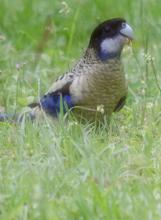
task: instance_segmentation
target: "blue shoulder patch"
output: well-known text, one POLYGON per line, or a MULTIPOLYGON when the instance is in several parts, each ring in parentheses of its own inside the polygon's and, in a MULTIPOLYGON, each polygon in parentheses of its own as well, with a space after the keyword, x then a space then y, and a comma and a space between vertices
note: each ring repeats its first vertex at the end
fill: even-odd
POLYGON ((60 111, 63 111, 63 113, 66 113, 68 109, 72 108, 74 105, 72 101, 71 96, 68 94, 58 94, 50 93, 52 94, 48 94, 41 98, 40 102, 43 109, 46 112, 52 116, 56 117, 59 112, 60 114, 60 111))

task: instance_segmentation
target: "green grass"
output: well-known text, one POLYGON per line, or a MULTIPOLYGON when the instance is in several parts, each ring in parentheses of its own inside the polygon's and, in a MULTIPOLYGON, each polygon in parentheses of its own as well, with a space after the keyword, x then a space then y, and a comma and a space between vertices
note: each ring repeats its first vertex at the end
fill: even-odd
POLYGON ((86 0, 82 1, 70 0, 64 2, 49 0, 0 0, 0 105, 5 107, 6 112, 21 111, 28 103, 39 98, 48 88, 56 77, 68 69, 81 55, 89 40, 89 36, 92 30, 99 22, 112 17, 125 17, 134 29, 135 35, 135 41, 132 49, 124 49, 123 60, 129 84, 129 93, 127 103, 123 110, 117 114, 114 114, 109 128, 105 125, 100 129, 88 124, 80 124, 71 120, 66 124, 61 120, 53 123, 47 120, 40 124, 23 122, 19 125, 0 123, 0 220, 33 220, 37 219, 48 220, 95 220, 115 220, 120 219, 125 220, 142 220, 161 219, 161 77, 160 73, 161 67, 161 21, 160 17, 161 5, 157 0, 138 0, 134 1, 124 0, 107 1, 95 0, 86 0), (35 55, 39 50, 41 55, 35 55), (44 34, 48 34, 44 41, 44 34))

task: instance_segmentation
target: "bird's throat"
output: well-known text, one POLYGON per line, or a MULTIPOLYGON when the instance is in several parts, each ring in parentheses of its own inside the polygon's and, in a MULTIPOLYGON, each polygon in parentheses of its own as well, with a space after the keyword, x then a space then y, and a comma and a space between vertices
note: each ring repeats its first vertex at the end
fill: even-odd
POLYGON ((120 57, 120 53, 109 52, 109 53, 106 51, 100 51, 99 53, 98 51, 98 56, 101 60, 102 61, 106 61, 110 59, 119 58, 120 57))

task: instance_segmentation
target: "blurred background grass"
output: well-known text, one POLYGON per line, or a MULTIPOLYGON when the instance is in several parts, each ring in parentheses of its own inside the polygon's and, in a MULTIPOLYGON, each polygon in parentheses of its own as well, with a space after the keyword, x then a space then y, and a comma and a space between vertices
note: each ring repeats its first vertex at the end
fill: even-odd
POLYGON ((161 213, 160 209, 161 203, 161 138, 160 134, 161 128, 161 98, 160 94, 161 80, 160 72, 161 66, 161 58, 160 54, 161 46, 161 19, 160 15, 161 7, 157 0, 138 0, 134 1, 124 0, 107 1, 95 0, 70 1, 34 0, 0 0, 0 105, 5 107, 6 112, 19 111, 30 102, 39 98, 43 93, 47 91, 53 80, 59 75, 70 68, 75 61, 79 58, 88 44, 90 33, 99 22, 114 17, 124 17, 134 29, 135 39, 132 49, 126 48, 123 54, 123 59, 125 70, 129 83, 129 94, 126 107, 119 113, 114 115, 109 128, 97 129, 88 125, 82 125, 75 122, 70 122, 66 124, 62 122, 56 123, 44 122, 41 126, 24 122, 20 125, 12 125, 5 123, 0 123, 0 219, 4 220, 25 219, 142 219, 161 219, 161 213))
MULTIPOLYGON (((40 82, 40 93, 43 94, 56 76, 61 74, 70 67, 75 60, 80 57, 88 43, 90 34, 93 29, 99 22, 112 17, 125 17, 129 23, 134 27, 136 39, 134 48, 136 54, 140 52, 144 53, 150 53, 151 56, 156 57, 155 66, 160 62, 160 56, 157 54, 160 48, 160 28, 161 22, 160 17, 160 6, 157 1, 130 1, 124 0, 120 2, 116 0, 115 4, 111 1, 104 2, 102 1, 60 1, 41 1, 15 0, 11 2, 6 0, 1 0, 0 27, 1 38, 0 45, 0 50, 1 86, 2 86, 0 102, 6 106, 10 105, 11 110, 15 109, 17 100, 20 107, 25 105, 35 96, 39 96, 37 86, 40 82), (16 88, 11 89, 12 86, 17 87, 17 80, 21 86, 21 93, 16 88), (17 71, 16 67, 18 68, 22 66, 21 71, 17 71), (36 56, 37 52, 41 56, 36 56), (14 90, 16 93, 13 97, 14 90)), ((138 60, 132 60, 131 65, 127 72, 131 75, 131 79, 135 81, 145 78, 144 73, 146 71, 142 65, 146 62, 142 54, 140 53, 141 57, 137 57, 138 60)), ((147 77, 147 71, 145 74, 147 77)))

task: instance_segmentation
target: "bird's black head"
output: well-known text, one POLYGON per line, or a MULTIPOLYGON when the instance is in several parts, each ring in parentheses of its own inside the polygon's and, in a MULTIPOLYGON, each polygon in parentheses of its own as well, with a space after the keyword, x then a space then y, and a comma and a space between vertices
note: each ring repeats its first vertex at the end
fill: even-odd
POLYGON ((105 60, 109 58, 112 58, 116 56, 120 56, 121 52, 122 49, 124 45, 128 40, 132 40, 133 36, 133 31, 131 27, 126 23, 125 19, 121 18, 112 18, 114 19, 107 20, 97 26, 92 33, 91 36, 89 44, 89 48, 93 48, 96 50, 97 54, 101 60, 105 60))

